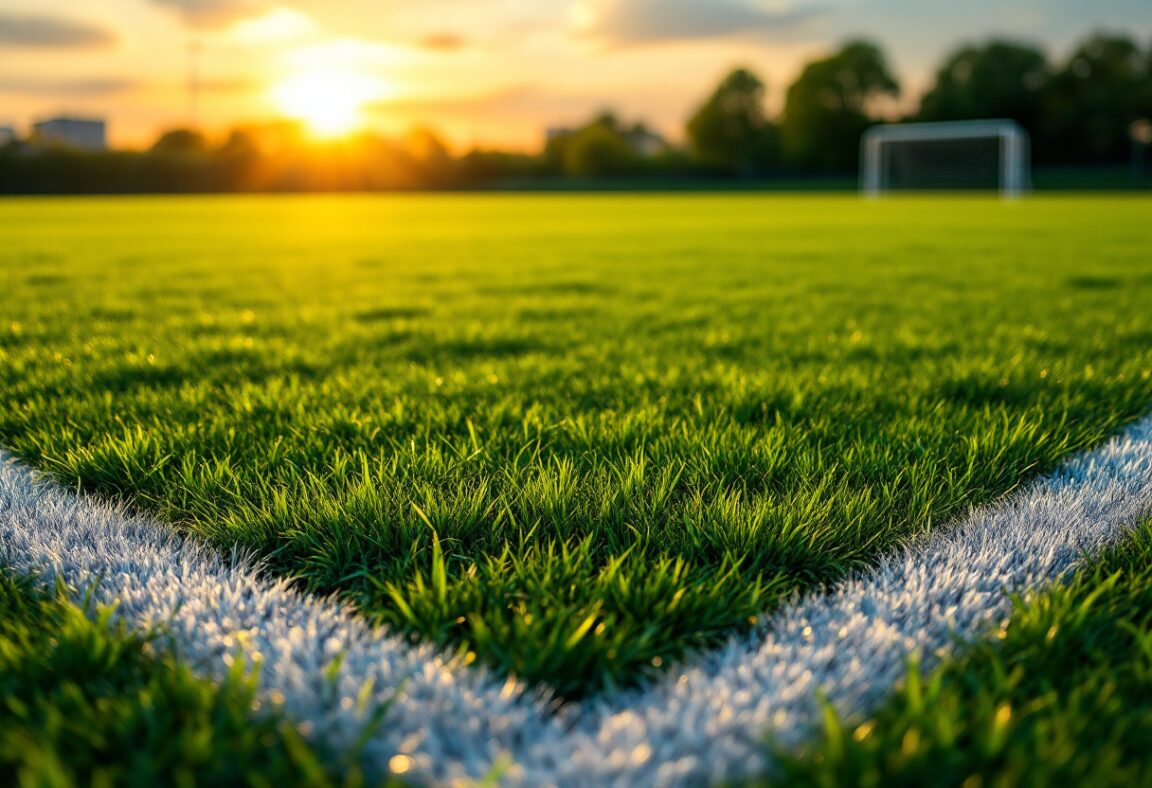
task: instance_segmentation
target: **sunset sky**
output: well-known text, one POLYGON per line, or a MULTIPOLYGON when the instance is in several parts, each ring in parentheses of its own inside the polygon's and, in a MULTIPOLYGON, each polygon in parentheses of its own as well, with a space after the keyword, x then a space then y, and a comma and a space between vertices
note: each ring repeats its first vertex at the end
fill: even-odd
POLYGON ((675 139, 686 117, 730 66, 749 65, 769 83, 769 101, 776 105, 801 64, 849 36, 864 35, 883 45, 910 98, 920 92, 942 55, 960 42, 997 35, 1033 41, 1062 57, 1073 42, 1094 29, 1123 32, 1152 45, 1152 2, 1145 0, 775 0, 425 0, 407 3, 359 0, 0 0, 0 122, 23 131, 32 120, 63 112, 107 117, 114 144, 144 146, 162 129, 188 125, 194 114, 187 87, 193 46, 200 65, 199 122, 209 132, 290 115, 302 118, 319 134, 338 133, 359 125, 397 133, 419 122, 437 129, 454 143, 537 148, 545 126, 576 124, 600 108, 615 108, 629 120, 643 118, 675 139))

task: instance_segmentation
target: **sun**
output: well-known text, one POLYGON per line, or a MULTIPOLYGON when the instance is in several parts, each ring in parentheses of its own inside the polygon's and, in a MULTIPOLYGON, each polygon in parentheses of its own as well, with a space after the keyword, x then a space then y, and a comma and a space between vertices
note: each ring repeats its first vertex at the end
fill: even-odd
POLYGON ((348 69, 327 68, 300 72, 285 78, 272 89, 272 96, 281 111, 289 117, 302 121, 314 135, 324 138, 334 138, 354 132, 363 125, 365 105, 381 95, 383 86, 375 79, 348 69))

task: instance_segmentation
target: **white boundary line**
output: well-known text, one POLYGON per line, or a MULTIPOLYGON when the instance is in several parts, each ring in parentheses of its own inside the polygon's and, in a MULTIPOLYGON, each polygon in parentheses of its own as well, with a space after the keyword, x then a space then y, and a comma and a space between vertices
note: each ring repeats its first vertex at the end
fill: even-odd
POLYGON ((364 750, 365 764, 379 771, 397 753, 412 752, 413 766, 432 777, 483 776, 503 753, 522 745, 522 739, 558 740, 561 732, 536 699, 486 672, 452 664, 430 649, 371 628, 333 600, 317 599, 289 590, 284 583, 261 577, 250 563, 234 558, 227 562, 192 541, 176 538, 171 528, 125 514, 121 508, 74 495, 0 455, 0 563, 19 571, 63 578, 82 595, 91 590, 94 603, 117 605, 119 617, 135 628, 165 627, 175 650, 201 675, 222 679, 239 651, 260 662, 260 684, 264 697, 282 701, 284 712, 304 725, 301 731, 341 752, 350 748, 362 733, 366 717, 356 702, 367 685, 372 703, 393 702, 387 720, 364 750), (336 658, 342 659, 336 682, 324 678, 336 658))
POLYGON ((0 466, 0 562, 21 571, 59 576, 80 589, 96 584, 96 601, 119 604, 119 615, 133 626, 167 625, 174 646, 202 675, 221 677, 238 649, 262 660, 261 689, 319 741, 344 751, 361 733, 364 715, 356 700, 364 686, 373 702, 393 701, 384 722, 362 751, 364 765, 379 774, 397 753, 412 775, 438 782, 482 779, 498 763, 512 763, 502 776, 509 783, 584 785, 662 785, 718 781, 763 773, 768 767, 762 738, 770 731, 785 746, 802 742, 818 721, 817 689, 843 714, 856 715, 874 708, 903 678, 908 655, 921 653, 925 669, 950 651, 958 636, 975 636, 1011 612, 1005 591, 1031 589, 1060 578, 1152 511, 1152 421, 1149 417, 1098 449, 1074 457, 1057 471, 882 560, 875 569, 828 594, 801 598, 764 620, 755 632, 668 674, 648 688, 592 701, 550 717, 546 702, 513 683, 498 682, 487 670, 464 667, 364 624, 333 601, 308 598, 264 577, 243 561, 222 562, 207 550, 173 537, 169 529, 36 480, 31 472, 8 460, 0 466), (334 682, 324 680, 325 670, 340 652, 344 661, 334 682))

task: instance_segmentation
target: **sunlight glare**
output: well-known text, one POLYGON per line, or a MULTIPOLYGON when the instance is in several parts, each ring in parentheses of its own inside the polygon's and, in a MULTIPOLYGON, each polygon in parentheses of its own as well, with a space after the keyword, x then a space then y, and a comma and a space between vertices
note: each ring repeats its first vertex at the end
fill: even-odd
POLYGON ((284 114, 305 123, 311 132, 320 137, 329 138, 341 136, 357 130, 364 122, 364 108, 367 103, 382 96, 383 87, 379 82, 363 74, 345 69, 328 68, 300 72, 281 81, 272 91, 273 97, 284 114))

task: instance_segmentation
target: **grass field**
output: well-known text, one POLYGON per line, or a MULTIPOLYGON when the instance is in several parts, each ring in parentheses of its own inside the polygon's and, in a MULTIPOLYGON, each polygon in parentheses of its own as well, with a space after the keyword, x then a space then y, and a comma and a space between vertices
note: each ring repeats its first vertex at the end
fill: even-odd
POLYGON ((94 617, 55 594, 45 594, 26 580, 0 571, 0 749, 0 780, 6 785, 36 786, 156 784, 255 785, 287 784, 316 786, 336 784, 341 780, 318 759, 292 724, 275 714, 255 718, 251 711, 257 704, 251 681, 238 670, 221 685, 196 679, 188 667, 152 649, 154 634, 129 632, 111 623, 112 610, 96 610, 94 617))
POLYGON ((782 750, 783 776, 792 784, 829 786, 934 785, 1076 785, 1115 786, 1146 785, 1152 777, 1146 734, 1152 724, 1152 522, 1062 587, 1028 599, 1017 599, 1015 614, 1005 626, 957 660, 948 662, 923 678, 913 669, 906 685, 873 718, 848 723, 829 712, 822 738, 802 754, 782 750))
POLYGON ((367 615, 573 697, 631 683, 738 630, 793 591, 834 581, 905 538, 987 500, 1144 413, 1152 399, 1152 236, 1146 198, 1034 199, 1018 204, 946 198, 861 203, 854 198, 749 196, 307 197, 7 201, 1 214, 0 443, 66 483, 125 500, 225 549, 240 545, 313 592, 338 592, 367 615))

